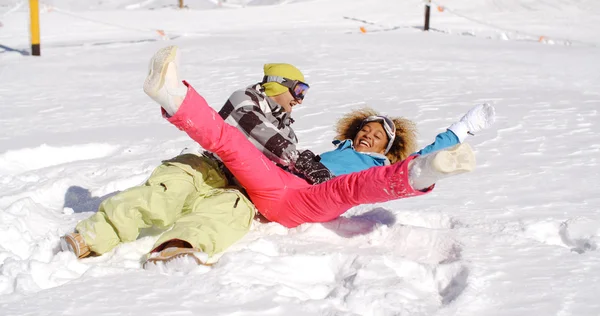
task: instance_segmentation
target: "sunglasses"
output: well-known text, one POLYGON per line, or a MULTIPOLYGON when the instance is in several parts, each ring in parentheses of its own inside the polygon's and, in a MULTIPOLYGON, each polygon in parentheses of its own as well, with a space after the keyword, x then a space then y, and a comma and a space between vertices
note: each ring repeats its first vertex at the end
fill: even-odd
POLYGON ((263 83, 270 82, 276 82, 288 88, 292 96, 297 100, 303 100, 309 88, 309 85, 303 82, 298 80, 294 80, 283 77, 277 76, 265 76, 263 79, 263 83))
POLYGON ((361 124, 361 128, 366 124, 370 122, 378 122, 382 124, 387 135, 389 140, 385 152, 386 155, 389 152, 393 144, 396 134, 396 127, 393 121, 389 118, 385 116, 370 116, 365 118, 361 124))

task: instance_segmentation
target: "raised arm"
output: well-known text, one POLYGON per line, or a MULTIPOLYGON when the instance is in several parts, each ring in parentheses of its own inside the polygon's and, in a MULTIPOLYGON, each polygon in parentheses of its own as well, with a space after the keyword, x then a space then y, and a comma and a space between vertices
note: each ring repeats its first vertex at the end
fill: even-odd
POLYGON ((463 142, 467 137, 490 127, 495 122, 495 108, 491 105, 486 103, 484 104, 478 105, 469 110, 458 122, 454 123, 444 132, 437 135, 434 142, 412 155, 422 155, 437 151, 463 142))

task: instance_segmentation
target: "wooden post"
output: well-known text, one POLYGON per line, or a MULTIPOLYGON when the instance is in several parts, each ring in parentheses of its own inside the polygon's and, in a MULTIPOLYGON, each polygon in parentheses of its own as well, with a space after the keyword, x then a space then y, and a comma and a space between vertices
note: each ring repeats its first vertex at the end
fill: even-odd
POLYGON ((184 8, 184 0, 178 0, 179 6, 179 8, 184 8))
POLYGON ((29 0, 30 6, 30 21, 31 43, 31 54, 34 56, 40 56, 41 52, 40 45, 40 34, 39 11, 39 0, 29 0))
POLYGON ((428 0, 428 3, 425 8, 425 18, 424 31, 428 31, 430 26, 430 10, 431 0, 428 0))

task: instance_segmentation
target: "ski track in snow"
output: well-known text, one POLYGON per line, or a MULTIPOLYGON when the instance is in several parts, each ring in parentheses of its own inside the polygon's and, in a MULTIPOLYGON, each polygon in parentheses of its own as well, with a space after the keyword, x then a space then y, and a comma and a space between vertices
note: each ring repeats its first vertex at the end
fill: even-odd
MULTIPOLYGON (((171 9, 173 1, 105 1, 103 5, 57 1, 50 2, 88 17, 141 28, 178 30, 175 41, 158 41, 155 35, 104 26, 43 11, 43 59, 20 56, 27 36, 26 11, 18 10, 2 17, 1 40, 0 61, 0 315, 141 314, 282 315, 598 315, 600 310, 596 295, 600 278, 600 212, 598 160, 600 156, 598 115, 600 76, 597 47, 546 45, 534 42, 489 40, 501 37, 497 31, 434 10, 432 23, 447 33, 423 33, 407 28, 391 32, 375 32, 387 25, 421 25, 422 4, 387 0, 367 1, 305 1, 281 6, 182 12, 171 9), (494 102, 498 117, 494 129, 470 139, 479 163, 476 172, 440 182, 430 196, 353 208, 336 221, 287 229, 275 224, 255 223, 252 231, 219 258, 214 268, 200 267, 186 275, 141 270, 141 262, 160 232, 148 230, 135 242, 124 244, 104 256, 79 260, 59 250, 59 237, 96 210, 102 199, 144 181, 156 165, 191 144, 187 137, 163 121, 156 106, 140 91, 148 59, 157 48, 170 44, 181 46, 184 76, 217 109, 233 90, 256 82, 263 63, 285 61, 302 68, 312 89, 305 103, 293 110, 301 146, 320 152, 331 148, 332 122, 349 110, 368 105, 390 115, 407 117, 417 122, 420 146, 425 144, 477 102, 494 102), (377 22, 360 35, 357 22, 330 17, 353 16, 377 22), (265 22, 263 15, 275 13, 265 22), (455 36, 468 33, 476 37, 455 36)), ((438 1, 464 13, 505 27, 590 42, 597 41, 599 10, 594 1, 564 1, 488 0, 475 3, 467 1, 438 1)), ((0 13, 16 6, 14 1, 0 1, 0 13)), ((209 1, 194 3, 193 9, 215 8, 209 1)), ((255 1, 249 6, 282 2, 255 1)), ((233 6, 241 6, 245 1, 227 1, 233 6)))

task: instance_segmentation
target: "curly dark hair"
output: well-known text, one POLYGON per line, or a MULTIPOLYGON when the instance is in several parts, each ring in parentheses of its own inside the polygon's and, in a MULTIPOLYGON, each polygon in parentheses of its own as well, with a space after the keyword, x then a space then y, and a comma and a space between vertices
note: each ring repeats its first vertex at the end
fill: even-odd
MULTIPOLYGON (((392 164, 405 159, 411 154, 415 152, 417 148, 416 127, 415 123, 408 119, 400 117, 389 117, 395 123, 396 129, 396 136, 393 144, 390 150, 386 155, 392 164)), ((370 116, 377 115, 381 115, 376 111, 369 107, 354 110, 340 118, 336 124, 335 129, 337 133, 334 139, 339 140, 354 139, 360 128, 364 119, 370 116)))

